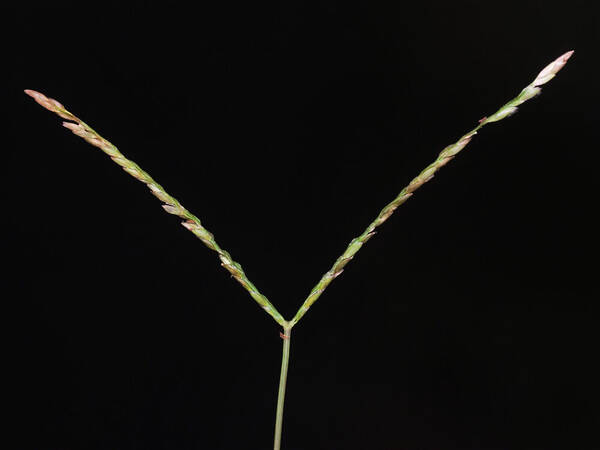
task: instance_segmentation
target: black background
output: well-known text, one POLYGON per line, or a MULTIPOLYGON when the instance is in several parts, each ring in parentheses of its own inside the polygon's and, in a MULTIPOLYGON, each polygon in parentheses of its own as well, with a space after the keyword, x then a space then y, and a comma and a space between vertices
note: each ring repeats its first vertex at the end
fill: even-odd
POLYGON ((322 274, 385 205, 446 146, 514 96, 549 62, 570 49, 576 51, 564 70, 512 118, 485 127, 457 158, 396 212, 294 329, 283 438, 285 449, 478 449, 600 449, 597 265, 599 9, 594 2, 424 2, 410 6, 395 2, 201 2, 193 8, 142 3, 11 7, 3 10, 5 143, 3 147, 4 221, 3 251, 12 268, 4 274, 7 335, 4 355, 11 429, 19 437, 14 449, 270 449, 282 344, 277 325, 219 265, 214 255, 164 211, 143 185, 120 170, 106 155, 63 129, 58 119, 21 93, 27 87, 55 98, 117 145, 196 215, 286 318, 290 318, 322 274))

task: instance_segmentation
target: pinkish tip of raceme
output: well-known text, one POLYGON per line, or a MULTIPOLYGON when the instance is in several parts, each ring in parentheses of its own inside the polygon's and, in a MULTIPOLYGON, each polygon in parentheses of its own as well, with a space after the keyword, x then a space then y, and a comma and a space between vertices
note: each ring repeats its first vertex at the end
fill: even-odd
POLYGON ((77 118, 67 111, 61 103, 54 99, 47 97, 41 93, 34 90, 26 89, 25 88, 24 92, 35 100, 35 101, 46 109, 58 115, 64 119, 71 120, 77 120, 77 118))
POLYGON ((574 52, 574 50, 565 53, 555 60, 554 64, 555 66, 555 73, 562 69, 574 52))
POLYGON ((29 89, 25 89, 24 92, 25 93, 30 96, 34 98, 38 97, 39 96, 46 97, 42 94, 34 90, 29 89))
POLYGON ((565 62, 573 55, 574 51, 575 50, 572 50, 567 52, 561 56, 565 62))
POLYGON ((569 59, 573 54, 574 50, 565 53, 548 65, 540 72, 536 78, 533 83, 534 86, 538 86, 546 83, 554 77, 566 64, 569 59))
POLYGON ((39 92, 35 91, 36 90, 25 89, 24 92, 31 97, 37 102, 43 106, 48 103, 48 98, 39 92))
POLYGON ((35 100, 39 104, 45 108, 53 112, 59 112, 56 110, 63 109, 64 111, 64 106, 59 102, 54 99, 47 97, 41 93, 34 90, 26 89, 25 88, 24 92, 35 100))

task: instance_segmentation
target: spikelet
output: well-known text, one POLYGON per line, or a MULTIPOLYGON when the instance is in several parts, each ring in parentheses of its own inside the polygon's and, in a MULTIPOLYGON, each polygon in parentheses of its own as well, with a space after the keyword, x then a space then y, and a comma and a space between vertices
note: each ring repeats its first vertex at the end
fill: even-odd
POLYGON ((558 58, 547 66, 541 71, 533 82, 532 85, 536 87, 544 84, 551 80, 566 64, 570 57, 573 55, 574 51, 572 50, 565 53, 558 58))

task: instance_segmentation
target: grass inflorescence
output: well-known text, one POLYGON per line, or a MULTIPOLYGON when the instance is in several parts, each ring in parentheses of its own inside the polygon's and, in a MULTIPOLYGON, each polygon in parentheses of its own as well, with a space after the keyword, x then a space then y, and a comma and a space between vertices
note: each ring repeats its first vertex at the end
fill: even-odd
POLYGON ((515 97, 489 116, 482 118, 474 129, 464 134, 454 143, 444 148, 435 160, 424 169, 390 202, 382 210, 360 235, 351 241, 344 252, 334 263, 330 270, 325 273, 304 301, 292 319, 288 321, 280 314, 272 303, 262 294, 246 276, 240 264, 234 261, 229 253, 221 248, 216 241, 213 234, 204 227, 199 219, 184 207, 147 173, 134 162, 126 158, 114 145, 69 111, 59 102, 33 90, 24 91, 43 107, 55 113, 65 120, 62 124, 75 134, 100 149, 129 174, 146 185, 154 196, 160 200, 165 211, 182 219, 182 225, 196 236, 210 249, 217 253, 222 266, 245 288, 253 299, 282 327, 283 351, 275 426, 274 449, 279 450, 281 445, 283 410, 289 358, 291 330, 301 319, 334 279, 342 273, 345 267, 372 236, 376 233, 376 229, 386 221, 398 207, 408 200, 418 188, 433 178, 438 170, 447 164, 468 144, 481 128, 488 124, 500 121, 514 114, 520 105, 541 93, 541 86, 551 80, 564 66, 574 52, 569 50, 543 69, 534 80, 515 97))

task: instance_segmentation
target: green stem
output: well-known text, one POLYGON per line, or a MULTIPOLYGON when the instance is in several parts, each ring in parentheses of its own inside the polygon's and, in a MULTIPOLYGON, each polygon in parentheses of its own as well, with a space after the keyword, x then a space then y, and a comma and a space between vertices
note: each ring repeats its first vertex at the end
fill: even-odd
POLYGON ((284 405, 286 385, 289 362, 290 347, 291 327, 284 327, 284 331, 281 336, 283 340, 283 350, 278 397, 276 414, 276 418, 274 442, 274 450, 280 450, 281 446, 282 426, 284 405))

